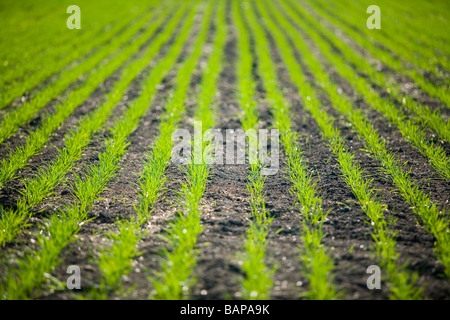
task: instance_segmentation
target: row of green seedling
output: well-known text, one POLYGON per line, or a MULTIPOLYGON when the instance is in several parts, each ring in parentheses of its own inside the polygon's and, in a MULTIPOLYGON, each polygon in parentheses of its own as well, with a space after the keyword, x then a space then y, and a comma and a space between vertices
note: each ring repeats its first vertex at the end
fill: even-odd
POLYGON ((136 20, 138 15, 129 15, 119 20, 113 27, 106 32, 104 31, 105 25, 100 26, 96 29, 94 34, 89 34, 93 39, 84 39, 79 43, 73 43, 69 42, 67 45, 39 55, 15 68, 10 70, 9 74, 5 73, 3 81, 8 83, 0 84, 2 87, 0 94, 0 109, 7 108, 16 98, 20 98, 27 92, 31 93, 30 100, 37 94, 42 84, 51 85, 57 81, 61 81, 61 76, 56 75, 61 72, 63 75, 70 70, 78 66, 97 51, 101 50, 102 46, 115 37, 119 36, 120 32, 126 29, 127 25, 136 20))
MULTIPOLYGON (((293 38, 287 21, 282 19, 278 11, 271 5, 270 10, 278 18, 274 21, 269 15, 266 8, 259 2, 257 7, 261 12, 264 23, 274 39, 283 61, 287 68, 292 81, 297 88, 304 101, 304 107, 312 116, 316 120, 323 138, 327 139, 330 149, 337 158, 338 163, 346 184, 350 187, 360 203, 361 207, 373 224, 374 233, 372 236, 375 241, 374 245, 380 265, 385 269, 387 278, 390 285, 391 298, 406 299, 420 298, 420 289, 416 289, 414 284, 418 275, 411 275, 406 269, 406 265, 397 266, 398 254, 395 249, 395 235, 389 228, 383 216, 387 206, 382 204, 371 186, 372 180, 367 180, 363 177, 364 171, 354 157, 354 153, 348 150, 345 145, 345 139, 341 136, 340 132, 334 125, 335 119, 321 109, 321 103, 311 85, 305 77, 302 68, 295 58, 294 50, 281 29, 280 25, 288 33, 297 50, 301 50, 301 47, 297 46, 297 42, 302 41, 297 37, 293 38)), ((311 66, 310 71, 317 76, 317 69, 311 66)), ((307 52, 302 52, 302 56, 309 53, 309 48, 307 52)), ((318 83, 323 79, 317 78, 318 83)))
MULTIPOLYGON (((184 174, 185 180, 182 184, 178 196, 179 209, 174 220, 170 222, 163 237, 167 244, 162 250, 163 257, 160 262, 160 269, 152 274, 151 281, 154 288, 150 296, 154 299, 185 299, 191 291, 196 279, 193 273, 195 269, 198 252, 196 248, 197 239, 203 229, 201 222, 202 209, 200 207, 202 198, 206 188, 206 184, 209 174, 208 156, 209 142, 202 140, 203 133, 214 126, 215 118, 215 113, 212 106, 217 89, 218 79, 223 67, 224 50, 227 38, 228 30, 225 17, 225 1, 221 0, 217 5, 215 23, 215 34, 211 53, 206 63, 196 101, 195 120, 201 122, 200 126, 194 125, 194 131, 193 156, 190 162, 180 167, 184 174)), ((184 111, 183 102, 184 97, 177 99, 178 110, 176 114, 181 115, 184 111)))
MULTIPOLYGON (((89 77, 105 64, 104 59, 109 60, 116 56, 119 49, 136 37, 140 29, 145 27, 155 15, 154 11, 153 13, 147 14, 139 20, 135 22, 117 37, 113 38, 114 35, 107 34, 111 41, 79 64, 60 73, 51 84, 38 91, 27 101, 17 108, 12 110, 4 116, 3 120, 0 125, 0 143, 14 134, 19 127, 25 124, 29 121, 44 107, 50 102, 62 93, 74 82, 75 87, 71 91, 82 90, 88 80, 81 84, 76 81, 83 75, 89 77)), ((102 38, 102 40, 109 40, 106 38, 102 38)))
MULTIPOLYGON (((390 241, 376 241, 376 248, 378 256, 389 271, 387 275, 392 286, 391 290, 393 297, 401 298, 406 297, 410 294, 414 297, 419 297, 420 289, 416 292, 413 288, 408 286, 409 275, 405 272, 393 272, 396 267, 395 262, 388 259, 391 253, 395 255, 395 241, 392 233, 389 229, 383 217, 383 212, 385 208, 376 197, 372 195, 373 191, 370 187, 371 181, 364 181, 363 177, 363 173, 356 161, 352 161, 353 155, 349 152, 345 151, 344 141, 337 129, 333 127, 334 119, 319 108, 319 101, 312 98, 314 93, 310 85, 306 90, 306 104, 322 130, 324 137, 328 138, 333 151, 338 157, 346 182, 350 186, 360 202, 364 211, 373 222, 375 234, 374 239, 387 239, 390 241), (390 260, 391 264, 387 264, 390 260)), ((321 68, 319 64, 315 63, 309 47, 304 46, 303 40, 296 37, 294 40, 293 35, 298 34, 287 21, 286 17, 282 16, 274 7, 270 7, 271 11, 276 17, 275 23, 269 23, 272 27, 278 22, 289 35, 295 46, 301 53, 318 82, 327 89, 327 94, 330 95, 333 105, 345 103, 345 99, 335 100, 342 96, 337 93, 337 87, 332 87, 328 78, 321 68)), ((300 77, 293 82, 297 82, 304 81, 304 77, 300 77)), ((297 73, 301 71, 300 67, 293 72, 297 73)), ((283 33, 276 33, 280 35, 283 33)))
POLYGON ((399 60, 391 56, 391 54, 378 47, 371 41, 347 25, 341 22, 324 9, 315 3, 309 1, 310 9, 309 7, 310 13, 313 9, 317 12, 313 14, 316 19, 320 19, 322 21, 327 21, 327 25, 333 24, 338 27, 348 35, 352 39, 352 43, 355 44, 354 41, 359 45, 359 48, 364 48, 364 51, 368 52, 378 59, 384 64, 393 70, 411 78, 415 82, 417 83, 422 90, 432 97, 438 98, 445 106, 450 107, 450 95, 447 88, 438 86, 426 79, 426 77, 417 70, 410 68, 405 68, 404 64, 399 60))
MULTIPOLYGON (((117 220, 116 225, 118 232, 110 232, 106 235, 112 243, 112 245, 100 251, 98 262, 99 267, 102 271, 102 277, 98 288, 93 288, 89 293, 88 298, 95 299, 106 299, 114 292, 121 294, 123 289, 121 281, 122 277, 131 271, 131 266, 133 258, 139 254, 137 247, 138 242, 145 234, 141 227, 149 218, 150 212, 137 211, 137 215, 128 220, 117 220)), ((165 60, 159 63, 154 73, 162 76, 163 72, 170 70, 176 61, 176 58, 174 49, 179 50, 190 34, 194 22, 195 6, 191 10, 186 22, 182 27, 184 31, 179 34, 171 54, 165 57, 165 60)), ((155 193, 152 199, 152 205, 156 202, 160 195, 160 191, 155 193)), ((179 70, 177 75, 181 74, 181 70, 179 70)), ((159 77, 159 82, 163 79, 159 77)), ((165 177, 161 177, 165 182, 165 177)), ((172 21, 178 21, 177 18, 172 21)), ((161 185, 162 188, 164 182, 161 185)))
MULTIPOLYGON (((313 56, 310 51, 306 51, 309 46, 302 40, 296 40, 297 47, 305 53, 302 56, 314 72, 317 79, 321 86, 327 93, 330 98, 333 107, 345 116, 353 125, 359 136, 363 140, 368 151, 382 164, 384 173, 388 174, 392 181, 398 189, 402 197, 410 204, 413 211, 423 221, 426 230, 436 237, 436 254, 439 260, 443 263, 447 277, 450 273, 450 253, 448 220, 446 216, 445 210, 440 211, 438 204, 431 201, 428 195, 419 190, 419 186, 413 183, 409 173, 401 164, 398 158, 387 150, 385 141, 381 139, 376 129, 365 118, 363 113, 359 110, 353 108, 350 101, 342 95, 338 93, 338 86, 332 83, 328 75, 317 59, 317 55, 313 56)), ((327 55, 329 47, 323 45, 320 38, 310 32, 306 32, 314 38, 320 49, 323 54, 327 55)), ((306 30, 303 20, 286 11, 288 17, 299 26, 306 30)), ((299 32, 286 22, 285 27, 291 36, 299 32)), ((278 19, 285 19, 283 16, 278 19)))
MULTIPOLYGON (((145 115, 157 90, 157 86, 163 79, 182 52, 183 47, 189 36, 189 31, 193 24, 195 11, 190 9, 187 19, 174 43, 164 57, 154 67, 146 79, 140 97, 135 100, 125 112, 122 118, 117 120, 111 131, 112 137, 105 141, 104 151, 99 154, 98 164, 87 168, 84 176, 75 176, 75 182, 71 188, 71 194, 76 199, 57 214, 54 214, 40 225, 41 232, 36 235, 36 241, 41 250, 25 253, 5 275, 0 290, 0 296, 5 299, 20 299, 29 298, 40 293, 39 289, 46 278, 45 274, 51 274, 52 270, 61 262, 59 258, 60 253, 70 242, 74 241, 82 225, 88 222, 88 214, 92 208, 94 202, 107 186, 110 180, 118 174, 120 168, 119 161, 127 151, 128 137, 137 127, 141 118, 145 115)), ((175 30, 167 28, 164 37, 169 39, 175 30)), ((185 3, 180 10, 185 11, 187 6, 185 3)), ((175 21, 179 21, 179 17, 174 17, 175 21)))
POLYGON ((263 29, 256 19, 252 9, 248 9, 246 15, 249 19, 249 23, 253 31, 255 42, 255 51, 258 57, 258 70, 274 119, 274 124, 280 130, 281 140, 286 156, 287 173, 292 186, 291 193, 297 201, 299 211, 303 217, 301 237, 304 247, 300 253, 304 268, 305 276, 309 281, 309 289, 302 295, 310 299, 334 299, 338 297, 336 286, 333 283, 333 260, 321 242, 325 235, 322 229, 327 214, 323 211, 321 198, 318 194, 317 187, 312 175, 307 167, 300 148, 297 144, 297 135, 292 132, 291 125, 291 107, 285 100, 277 80, 278 73, 269 53, 271 49, 263 29))
POLYGON ((99 289, 91 292, 92 298, 106 298, 113 293, 122 291, 122 276, 130 272, 133 259, 138 255, 137 244, 144 234, 140 227, 147 222, 151 215, 154 205, 163 194, 166 180, 166 169, 170 162, 172 145, 171 137, 174 126, 181 118, 183 111, 183 107, 190 85, 192 74, 202 53, 202 49, 206 42, 211 19, 212 2, 210 2, 202 18, 202 24, 195 43, 189 55, 178 70, 174 85, 175 89, 170 96, 170 100, 166 103, 165 110, 160 127, 160 136, 156 138, 155 143, 144 164, 144 168, 139 181, 140 189, 138 193, 139 204, 135 206, 136 216, 127 221, 116 221, 118 233, 109 233, 108 237, 112 244, 100 251, 98 262, 99 267, 102 271, 102 279, 99 289), (128 229, 135 230, 134 234, 130 233, 128 229))
MULTIPOLYGON (((20 232, 22 228, 27 222, 27 218, 32 214, 30 209, 39 204, 46 198, 50 196, 54 188, 70 170, 80 158, 85 147, 88 145, 93 134, 102 127, 110 115, 114 106, 120 101, 128 85, 158 52, 167 39, 168 32, 153 40, 152 47, 148 47, 139 59, 131 63, 128 67, 123 70, 121 79, 115 83, 112 89, 107 95, 103 104, 80 121, 78 129, 70 134, 66 141, 64 149, 59 150, 57 159, 49 165, 47 169, 40 169, 34 178, 24 180, 24 190, 22 191, 23 197, 17 201, 17 210, 6 210, 2 216, 0 225, 2 225, 1 244, 4 245, 6 241, 10 241, 20 232)), ((142 40, 150 37, 165 20, 164 15, 161 15, 159 19, 154 22, 142 40)), ((183 11, 179 11, 167 28, 172 31, 176 26, 176 20, 182 16, 183 11)), ((138 49, 141 43, 136 43, 138 49)))
POLYGON ((386 25, 387 18, 384 21, 384 28, 374 31, 367 28, 365 23, 366 17, 361 14, 361 7, 355 9, 355 5, 347 2, 337 3, 333 12, 339 12, 345 8, 349 16, 343 16, 338 14, 336 17, 340 22, 345 24, 360 35, 365 37, 377 46, 376 47, 389 53, 398 60, 402 62, 405 66, 410 66, 414 69, 419 68, 423 70, 430 75, 433 80, 437 80, 447 86, 450 84, 447 78, 446 79, 449 69, 449 65, 447 57, 443 57, 433 52, 432 46, 421 46, 413 44, 411 40, 405 38, 404 32, 402 32, 403 28, 396 28, 391 25, 386 25), (359 19, 347 18, 350 16, 355 17, 359 17, 359 19), (388 34, 386 30, 389 30, 388 34))
MULTIPOLYGON (((243 251, 238 257, 242 263, 242 268, 245 275, 241 280, 242 290, 242 298, 247 299, 269 299, 273 284, 273 276, 277 267, 269 267, 265 262, 267 253, 268 237, 270 225, 273 219, 265 207, 265 200, 264 183, 267 178, 260 173, 262 168, 260 160, 255 158, 258 145, 254 138, 249 137, 249 159, 251 167, 248 177, 247 190, 250 196, 249 201, 251 211, 250 224, 247 228, 243 251)), ((250 40, 250 33, 245 25, 239 1, 234 0, 232 4, 232 11, 234 23, 236 27, 238 56, 236 65, 238 102, 243 112, 242 126, 244 130, 257 130, 260 126, 258 107, 256 100, 256 84, 252 75, 252 66, 255 62, 251 51, 250 40)), ((250 13, 245 12, 246 17, 250 13)))
MULTIPOLYGON (((0 229, 4 231, 0 235, 0 245, 4 245, 8 241, 13 240, 23 229, 27 225, 28 219, 32 214, 31 209, 52 195, 54 188, 63 181, 64 177, 74 166, 81 158, 86 147, 91 141, 93 134, 102 128, 111 114, 116 104, 120 101, 127 90, 128 86, 156 55, 163 44, 166 38, 159 37, 148 47, 141 57, 134 61, 122 71, 123 75, 120 80, 116 82, 105 98, 105 102, 97 109, 93 111, 81 120, 77 129, 73 131, 66 138, 64 148, 59 150, 57 158, 45 169, 41 168, 33 178, 25 179, 21 198, 17 202, 16 209, 5 210, 0 217, 0 229)), ((164 15, 160 15, 159 20, 154 22, 157 25, 161 25, 164 21, 164 15)), ((168 27, 174 28, 175 23, 168 27)))
POLYGON ((314 33, 311 35, 317 39, 318 44, 325 48, 322 50, 327 59, 332 63, 338 73, 351 84, 364 99, 371 108, 383 114, 385 118, 397 126, 402 136, 414 146, 425 156, 436 171, 446 180, 450 179, 450 161, 442 146, 429 142, 426 134, 419 126, 409 119, 397 108, 393 102, 382 98, 379 93, 373 91, 370 83, 365 79, 357 74, 347 63, 344 59, 333 53, 329 45, 325 42, 320 40, 318 35, 314 33))
MULTIPOLYGON (((381 88, 386 88, 386 91, 392 98, 401 103, 412 113, 415 121, 434 130, 441 138, 449 142, 450 140, 450 126, 449 122, 443 120, 438 109, 434 112, 428 107, 422 105, 410 97, 402 93, 399 84, 391 79, 388 79, 382 72, 378 72, 363 56, 359 54, 344 42, 339 39, 336 35, 310 16, 306 12, 302 7, 295 2, 290 1, 291 6, 294 6, 296 12, 300 12, 302 18, 308 20, 310 24, 331 42, 347 60, 352 62, 352 63, 358 71, 362 71, 367 74, 370 79, 381 88)), ((304 25, 307 30, 313 30, 308 25, 304 25)))
POLYGON ((155 23, 151 23, 149 27, 139 36, 132 41, 131 44, 125 47, 111 59, 100 67, 88 77, 81 87, 71 92, 63 103, 55 107, 55 112, 44 117, 41 125, 28 136, 26 144, 16 149, 15 154, 11 151, 8 158, 2 160, 2 166, 0 169, 0 188, 4 186, 9 180, 14 179, 17 171, 25 166, 30 158, 34 155, 37 154, 49 139, 51 135, 79 105, 83 103, 106 78, 110 76, 121 67, 121 65, 128 61, 130 57, 138 52, 141 46, 145 44, 160 26, 155 23))

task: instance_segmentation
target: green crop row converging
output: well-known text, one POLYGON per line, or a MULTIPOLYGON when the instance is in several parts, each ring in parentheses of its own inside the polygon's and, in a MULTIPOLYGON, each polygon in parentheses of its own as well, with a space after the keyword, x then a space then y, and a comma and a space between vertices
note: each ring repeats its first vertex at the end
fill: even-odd
MULTIPOLYGON (((289 75, 303 98, 305 108, 313 117, 316 121, 323 137, 328 140, 331 151, 337 156, 337 160, 344 179, 359 201, 362 209, 373 223, 375 246, 380 262, 387 270, 387 276, 391 286, 391 297, 402 299, 420 298, 420 290, 416 289, 414 285, 417 275, 411 276, 404 266, 397 266, 397 259, 391 259, 398 254, 395 250, 395 240, 384 218, 385 205, 381 203, 371 187, 371 180, 366 180, 363 176, 363 171, 357 161, 354 160, 354 153, 348 150, 345 145, 345 141, 338 130, 333 124, 335 119, 322 110, 317 94, 305 77, 302 68, 295 58, 294 51, 283 32, 288 33, 291 40, 294 44, 296 49, 300 51, 302 47, 299 42, 303 41, 290 27, 285 19, 281 19, 278 11, 271 9, 272 14, 279 17, 274 20, 269 16, 267 9, 259 2, 258 7, 264 19, 264 23, 270 31, 277 45, 283 61, 287 67, 289 75)), ((325 80, 317 66, 309 65, 311 71, 320 83, 325 80)), ((308 49, 305 55, 312 54, 308 49)))
MULTIPOLYGON (((264 185, 266 178, 261 172, 263 168, 259 158, 256 163, 251 163, 250 171, 248 176, 247 189, 250 195, 249 203, 251 211, 250 224, 247 229, 243 252, 239 255, 242 262, 242 266, 245 276, 242 280, 242 297, 245 299, 269 299, 273 285, 272 279, 277 266, 267 266, 266 261, 269 229, 273 219, 267 211, 265 205, 265 198, 264 185)), ((241 5, 239 9, 239 1, 233 1, 232 7, 235 24, 237 28, 237 47, 239 54, 236 68, 238 76, 238 101, 240 106, 244 113, 242 123, 243 130, 258 130, 260 123, 255 92, 256 84, 253 78, 252 73, 253 58, 250 46, 250 33, 244 22, 243 16, 245 15, 249 20, 248 24, 254 29, 254 21, 250 19, 251 15, 246 6, 241 5)), ((259 149, 258 145, 256 142, 256 148, 259 149)), ((249 143, 253 143, 249 139, 249 143)))
MULTIPOLYGON (((105 102, 98 108, 83 118, 80 122, 78 128, 67 137, 64 148, 58 151, 58 157, 45 169, 40 169, 33 178, 24 180, 24 187, 22 193, 23 197, 18 200, 16 210, 6 210, 0 218, 0 228, 4 231, 0 236, 0 245, 4 245, 6 241, 11 241, 22 231, 32 213, 31 209, 40 203, 46 198, 52 195, 53 190, 57 185, 61 183, 64 177, 74 166, 81 158, 84 150, 90 142, 92 137, 95 132, 101 129, 111 114, 114 108, 122 98, 129 85, 143 69, 147 66, 149 61, 157 54, 159 49, 164 43, 162 38, 158 38, 152 45, 147 47, 144 54, 128 66, 123 69, 121 79, 115 83, 112 89, 105 97, 105 102)), ((163 14, 159 19, 154 22, 155 26, 161 25, 165 19, 163 14)))
MULTIPOLYGON (((206 184, 209 174, 209 169, 206 158, 202 154, 208 144, 194 138, 193 148, 195 152, 201 152, 201 154, 196 154, 186 166, 181 168, 184 173, 185 180, 182 184, 178 196, 178 202, 181 207, 173 221, 169 223, 164 238, 168 246, 163 249, 163 256, 160 262, 160 270, 154 272, 151 279, 154 289, 150 297, 154 299, 185 299, 191 291, 196 279, 194 273, 198 251, 196 247, 197 239, 203 229, 201 222, 202 211, 201 207, 201 200, 206 188, 206 184)), ((202 122, 202 129, 196 128, 194 134, 200 136, 214 125, 215 114, 212 108, 213 99, 217 91, 217 84, 218 76, 222 70, 224 50, 228 33, 225 17, 225 1, 220 0, 217 6, 215 24, 215 35, 211 51, 206 63, 200 86, 200 92, 197 99, 196 114, 195 120, 202 122), (201 109, 208 111, 198 116, 201 109)), ((175 104, 181 112, 184 108, 180 108, 184 102, 175 98, 175 104)))
MULTIPOLYGON (((105 149, 99 156, 99 163, 88 168, 85 176, 77 176, 71 192, 74 197, 75 201, 57 214, 53 215, 41 225, 42 232, 37 235, 37 242, 40 246, 40 250, 26 254, 16 262, 16 268, 9 269, 0 288, 1 297, 8 299, 21 299, 31 297, 46 279, 45 275, 49 273, 60 263, 59 256, 61 251, 73 240, 83 224, 89 221, 87 215, 98 196, 106 187, 111 178, 117 175, 119 168, 119 161, 127 151, 129 135, 136 129, 142 116, 147 112, 158 85, 167 74, 181 52, 184 44, 189 37, 189 27, 180 33, 164 58, 158 62, 148 75, 141 94, 126 111, 122 118, 117 121, 111 131, 113 136, 105 141, 105 149)), ((175 15, 160 36, 165 42, 170 38, 179 22, 180 16, 175 15)), ((193 22, 195 11, 191 9, 187 19, 186 25, 191 26, 193 22)), ((179 12, 185 12, 187 5, 180 7, 179 12)))
POLYGON ((306 277, 309 281, 309 289, 302 294, 309 299, 335 299, 339 297, 336 286, 333 282, 333 262, 332 258, 323 245, 322 240, 326 234, 321 230, 327 214, 322 209, 322 200, 318 194, 316 183, 302 156, 301 148, 297 144, 297 135, 292 131, 291 116, 291 108, 284 98, 277 80, 278 73, 269 53, 272 47, 270 46, 264 30, 259 24, 252 10, 248 10, 248 15, 255 37, 255 44, 258 57, 258 70, 272 110, 276 127, 280 129, 281 139, 287 157, 288 177, 292 184, 291 192, 298 203, 298 208, 303 217, 301 237, 305 247, 301 250, 301 259, 303 263, 306 277))
POLYGON ((430 81, 422 74, 418 70, 410 68, 405 68, 401 60, 396 59, 388 52, 379 48, 371 41, 367 37, 362 35, 349 26, 342 22, 316 3, 308 1, 311 13, 313 7, 316 12, 314 14, 315 17, 321 17, 320 21, 326 20, 328 24, 331 23, 340 28, 353 39, 356 43, 374 56, 387 66, 392 69, 409 77, 421 87, 423 91, 431 96, 439 99, 446 107, 450 107, 450 95, 447 87, 436 85, 430 81))
MULTIPOLYGON (((422 192, 416 184, 412 180, 409 173, 401 164, 399 160, 395 155, 388 151, 384 140, 382 140, 375 128, 365 118, 362 112, 352 107, 350 101, 338 93, 338 86, 332 83, 317 59, 317 55, 313 56, 306 51, 308 47, 304 41, 298 40, 296 44, 302 52, 306 52, 303 56, 305 61, 307 61, 310 68, 315 70, 315 74, 318 79, 321 86, 325 89, 331 100, 332 106, 347 118, 355 128, 365 143, 366 147, 372 155, 382 163, 384 172, 387 173, 400 192, 401 196, 410 204, 413 211, 417 216, 421 218, 425 226, 426 230, 436 237, 436 254, 439 259, 444 265, 447 276, 450 276, 450 253, 448 220, 444 209, 440 210, 438 204, 431 201, 428 195, 422 192)), ((322 40, 316 35, 311 32, 307 32, 316 42, 324 56, 329 56, 328 46, 324 45, 322 40)), ((298 25, 306 30, 303 21, 287 10, 286 14, 298 25)), ((285 25, 291 36, 297 31, 291 25, 285 24, 285 25)))

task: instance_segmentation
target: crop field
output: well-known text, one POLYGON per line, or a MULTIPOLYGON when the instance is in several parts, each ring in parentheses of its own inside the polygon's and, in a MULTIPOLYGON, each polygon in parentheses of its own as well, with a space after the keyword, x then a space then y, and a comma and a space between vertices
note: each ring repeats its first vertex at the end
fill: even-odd
POLYGON ((44 299, 267 300, 450 299, 450 1, 324 0, 134 0, 126 1, 0 0, 0 259, 0 300, 44 299))

